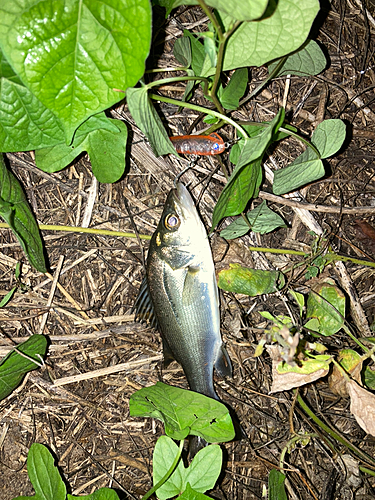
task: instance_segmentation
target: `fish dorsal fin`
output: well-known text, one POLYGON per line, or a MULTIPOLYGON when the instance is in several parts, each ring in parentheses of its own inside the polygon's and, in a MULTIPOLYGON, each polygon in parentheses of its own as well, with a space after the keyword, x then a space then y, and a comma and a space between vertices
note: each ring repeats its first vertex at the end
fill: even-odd
POLYGON ((183 290, 182 295, 182 300, 184 307, 192 304, 196 296, 197 284, 197 280, 200 269, 200 266, 188 266, 184 282, 183 290))
POLYGON ((227 351, 223 344, 220 348, 221 349, 219 349, 217 358, 215 362, 215 368, 216 372, 223 378, 226 377, 232 377, 232 365, 227 351))
POLYGON ((147 279, 148 278, 144 277, 140 286, 139 293, 137 298, 133 309, 135 312, 135 321, 145 321, 149 323, 153 328, 158 328, 157 319, 151 299, 148 286, 147 279))

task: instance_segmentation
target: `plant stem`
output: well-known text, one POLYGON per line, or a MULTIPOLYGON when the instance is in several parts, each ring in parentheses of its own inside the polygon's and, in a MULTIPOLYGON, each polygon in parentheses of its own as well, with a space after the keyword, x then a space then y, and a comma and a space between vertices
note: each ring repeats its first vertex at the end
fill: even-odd
POLYGON ((339 434, 316 416, 313 411, 309 408, 300 395, 298 395, 297 400, 300 405, 307 415, 323 430, 331 437, 346 447, 354 453, 358 457, 365 461, 367 465, 375 467, 375 460, 364 452, 355 446, 349 441, 344 437, 339 434))
MULTIPOLYGON (((88 233, 90 234, 112 236, 116 236, 130 238, 137 238, 137 235, 133 233, 117 231, 89 228, 66 226, 44 225, 40 224, 38 226, 40 230, 44 230, 72 232, 88 233)), ((148 240, 152 239, 150 235, 146 235, 140 234, 139 237, 141 239, 148 240)), ((0 223, 0 228, 9 228, 9 225, 5 223, 0 223)))
POLYGON ((243 138, 248 138, 248 135, 244 129, 233 120, 226 116, 211 109, 200 106, 187 102, 174 99, 168 98, 155 94, 149 94, 149 97, 155 100, 175 105, 180 107, 184 107, 190 109, 213 116, 220 119, 236 128, 243 138))
POLYGON ((196 80, 201 81, 208 82, 207 78, 194 76, 180 76, 176 77, 172 77, 154 81, 154 82, 149 83, 145 86, 149 89, 170 83, 174 83, 175 82, 196 80))
POLYGON ((141 500, 146 500, 159 488, 165 483, 172 474, 178 463, 181 457, 182 449, 183 451, 184 440, 181 440, 180 443, 178 452, 171 466, 165 475, 161 478, 159 482, 155 485, 143 496, 141 500))
POLYGON ((275 77, 284 64, 288 56, 283 56, 279 61, 275 67, 265 80, 249 94, 250 95, 240 101, 239 106, 240 107, 242 106, 262 90, 269 81, 275 77))

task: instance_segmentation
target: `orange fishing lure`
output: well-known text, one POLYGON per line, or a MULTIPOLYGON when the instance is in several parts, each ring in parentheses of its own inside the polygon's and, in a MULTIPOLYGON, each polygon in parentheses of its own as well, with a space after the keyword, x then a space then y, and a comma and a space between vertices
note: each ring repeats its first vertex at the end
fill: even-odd
POLYGON ((221 154, 225 150, 226 146, 222 138, 217 133, 213 133, 209 135, 190 135, 169 137, 177 152, 182 154, 201 155, 212 155, 221 154))

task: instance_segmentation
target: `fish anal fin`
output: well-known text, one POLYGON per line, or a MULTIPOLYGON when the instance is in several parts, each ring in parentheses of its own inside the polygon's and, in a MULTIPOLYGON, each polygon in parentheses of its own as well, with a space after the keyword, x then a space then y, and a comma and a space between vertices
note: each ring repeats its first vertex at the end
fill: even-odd
POLYGON ((215 369, 219 376, 223 378, 226 377, 232 377, 232 365, 226 348, 222 345, 221 344, 215 364, 215 369))

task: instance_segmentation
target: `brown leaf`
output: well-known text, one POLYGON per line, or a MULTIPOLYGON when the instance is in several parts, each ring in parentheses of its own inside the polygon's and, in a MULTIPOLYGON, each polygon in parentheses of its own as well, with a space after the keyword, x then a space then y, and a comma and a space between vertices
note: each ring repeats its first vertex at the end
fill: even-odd
POLYGON ((375 395, 369 391, 363 388, 352 379, 347 385, 351 401, 350 408, 351 413, 355 416, 357 422, 364 431, 369 434, 375 437, 375 395))
POLYGON ((286 391, 312 382, 326 375, 329 370, 321 369, 309 374, 303 374, 291 372, 280 374, 277 370, 278 365, 282 359, 278 345, 271 345, 266 347, 267 350, 272 360, 272 386, 270 392, 270 394, 281 391, 286 391))

